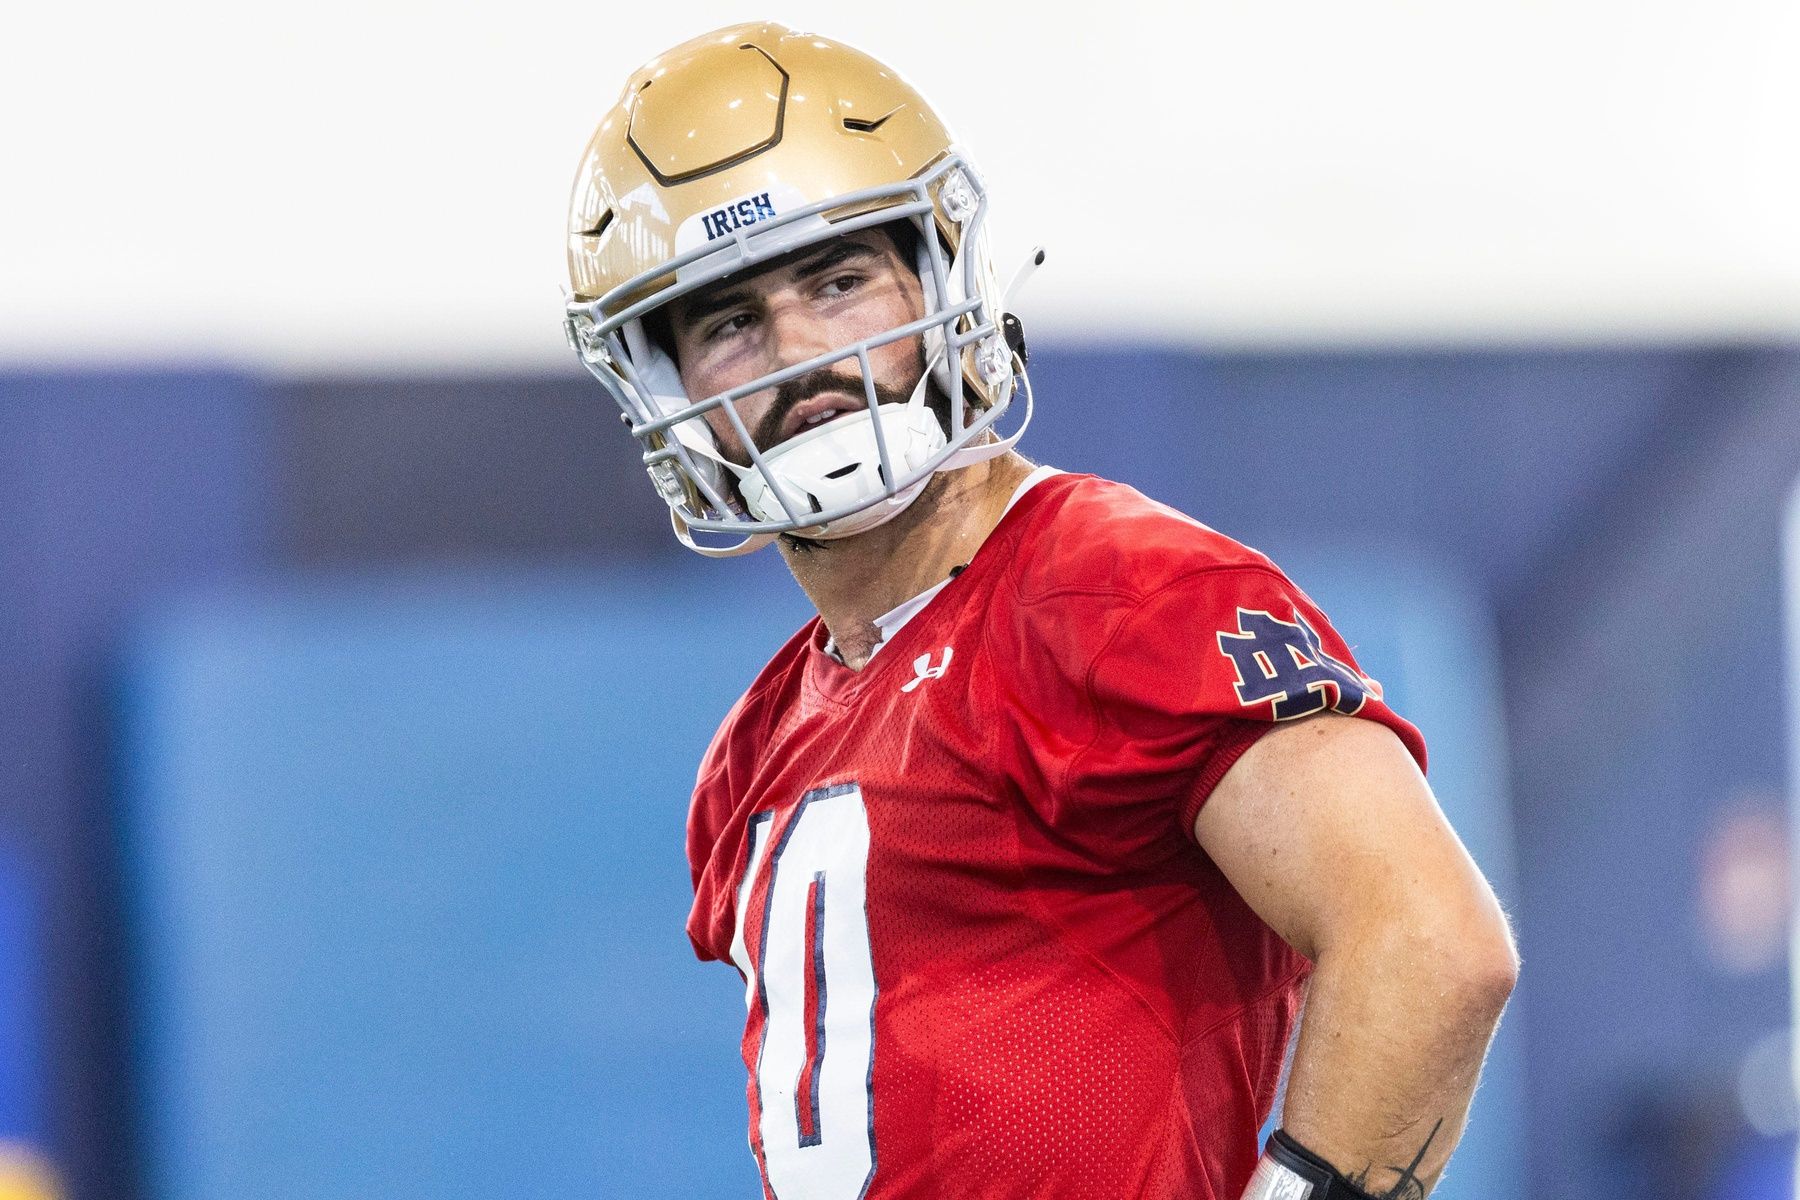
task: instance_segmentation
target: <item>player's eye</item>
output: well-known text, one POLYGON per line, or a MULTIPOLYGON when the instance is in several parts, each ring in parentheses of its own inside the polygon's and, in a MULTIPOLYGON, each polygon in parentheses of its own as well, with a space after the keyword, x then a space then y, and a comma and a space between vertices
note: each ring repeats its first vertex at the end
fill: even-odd
POLYGON ((738 311, 709 326, 704 336, 704 341, 711 342, 723 340, 747 328, 754 320, 753 314, 738 311))
POLYGON ((852 292, 863 283, 864 278, 860 273, 846 272, 831 277, 821 286, 821 292, 828 297, 842 297, 852 292))

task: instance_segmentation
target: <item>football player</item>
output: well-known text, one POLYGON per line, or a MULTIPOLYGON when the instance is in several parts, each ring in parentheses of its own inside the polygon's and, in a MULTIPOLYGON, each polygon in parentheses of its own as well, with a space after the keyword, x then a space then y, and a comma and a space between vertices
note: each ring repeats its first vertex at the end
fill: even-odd
POLYGON ((750 1143, 773 1200, 1424 1197, 1458 1139, 1483 1056, 1518 969, 1505 917, 1427 789, 1421 735, 1390 708, 1321 611, 1264 556, 1115 482, 1034 466, 1013 449, 1032 406, 1023 337, 988 258, 984 180, 925 100, 888 67, 844 45, 767 23, 709 33, 635 72, 584 153, 571 206, 567 332, 583 361, 619 404, 682 542, 708 555, 740 554, 774 542, 820 614, 775 655, 726 718, 701 764, 687 826, 695 899, 687 929, 700 957, 733 962, 745 980, 750 1143), (1279 1131, 1258 1146, 1299 1021, 1279 1131))

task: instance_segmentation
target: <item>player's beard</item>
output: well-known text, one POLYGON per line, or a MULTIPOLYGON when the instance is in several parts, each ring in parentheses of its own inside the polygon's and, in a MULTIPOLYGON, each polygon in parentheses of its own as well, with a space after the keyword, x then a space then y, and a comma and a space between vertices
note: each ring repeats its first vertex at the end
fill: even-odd
MULTIPOLYGON (((764 454, 777 444, 787 418, 796 406, 826 392, 837 391, 853 396, 866 396, 861 373, 845 375, 821 369, 779 385, 773 403, 752 432, 754 443, 764 454)), ((951 401, 934 377, 926 377, 924 403, 934 415, 947 439, 951 434, 951 401)), ((919 379, 916 375, 909 384, 900 388, 875 382, 876 401, 881 405, 909 403, 919 379)), ((794 550, 804 552, 822 549, 827 542, 798 536, 789 532, 779 535, 783 544, 794 550)), ((941 475, 929 482, 925 491, 929 494, 942 479, 941 475)), ((922 349, 918 369, 921 375, 927 374, 922 349)))
MULTIPOLYGON (((766 454, 778 444, 787 418, 798 405, 827 392, 839 392, 858 399, 866 397, 862 374, 840 374, 822 368, 779 385, 774 402, 751 433, 757 449, 766 454)), ((934 379, 927 379, 925 404, 935 415, 946 437, 950 436, 950 400, 934 379)), ((901 388, 876 382, 874 390, 879 405, 907 404, 918 381, 916 376, 911 383, 901 388)), ((918 368, 923 375, 924 367, 922 358, 918 368)))

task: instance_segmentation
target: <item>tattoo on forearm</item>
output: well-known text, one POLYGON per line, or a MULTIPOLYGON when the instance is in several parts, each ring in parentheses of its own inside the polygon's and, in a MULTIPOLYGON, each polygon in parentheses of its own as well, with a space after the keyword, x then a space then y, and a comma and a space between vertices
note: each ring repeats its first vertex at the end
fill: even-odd
POLYGON ((1347 1178, 1350 1183, 1370 1194, 1376 1200, 1424 1200, 1430 1185, 1417 1175, 1418 1168, 1444 1122, 1441 1117, 1435 1124, 1412 1161, 1404 1167, 1389 1165, 1385 1170, 1397 1173, 1397 1180, 1385 1191, 1376 1191, 1370 1182, 1370 1174, 1377 1169, 1372 1164, 1347 1178))

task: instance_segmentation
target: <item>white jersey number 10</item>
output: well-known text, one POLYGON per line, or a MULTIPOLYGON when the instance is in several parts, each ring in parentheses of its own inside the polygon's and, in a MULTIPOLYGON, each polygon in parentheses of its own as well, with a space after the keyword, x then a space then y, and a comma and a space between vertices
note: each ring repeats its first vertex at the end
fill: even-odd
POLYGON ((875 988, 865 900, 870 834, 864 799, 857 784, 841 784, 806 793, 795 816, 773 849, 768 846, 771 813, 753 818, 751 856, 738 889, 732 958, 747 980, 746 1002, 764 1012, 763 1039, 754 1072, 761 1117, 753 1134, 768 1186, 778 1200, 857 1200, 867 1186, 875 1164, 872 1085, 875 988), (759 961, 751 961, 744 930, 745 916, 764 856, 771 853, 759 961))

